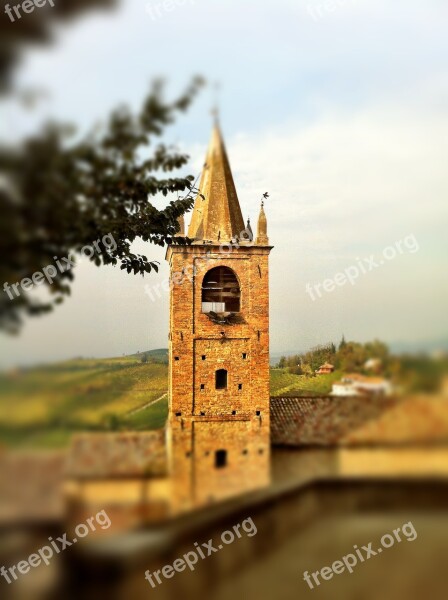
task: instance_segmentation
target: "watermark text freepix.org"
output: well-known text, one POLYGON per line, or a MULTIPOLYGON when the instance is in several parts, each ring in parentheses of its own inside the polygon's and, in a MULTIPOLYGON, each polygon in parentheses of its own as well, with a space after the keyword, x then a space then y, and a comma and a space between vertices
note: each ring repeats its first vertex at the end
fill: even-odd
POLYGON ((241 530, 250 538, 257 534, 257 529, 251 517, 247 518, 240 524, 233 526, 232 530, 226 530, 221 534, 220 543, 216 546, 213 545, 213 538, 201 544, 194 542, 195 549, 188 552, 181 557, 177 559, 171 564, 165 565, 163 568, 152 573, 148 569, 145 573, 145 578, 150 584, 154 588, 162 583, 161 575, 166 579, 170 579, 177 573, 184 571, 187 567, 193 572, 200 558, 202 560, 224 548, 224 545, 230 545, 236 538, 242 538, 243 534, 241 530))
POLYGON ((385 264, 385 261, 391 261, 399 255, 408 252, 412 254, 419 250, 419 245, 414 235, 412 234, 398 241, 394 244, 383 249, 381 258, 377 259, 374 254, 362 259, 356 258, 356 263, 335 274, 333 278, 326 279, 322 282, 313 284, 307 283, 305 287, 306 292, 310 297, 312 301, 316 301, 316 296, 322 298, 322 291, 329 293, 333 291, 338 287, 344 286, 348 282, 353 286, 361 274, 364 275, 373 270, 385 264))
POLYGON ((165 13, 169 13, 176 9, 177 7, 181 7, 187 4, 194 5, 196 4, 196 0, 155 0, 146 4, 145 10, 152 20, 156 20, 162 18, 165 13))
POLYGON ((25 0, 22 2, 20 2, 12 6, 9 3, 5 5, 5 12, 8 16, 11 22, 15 22, 17 19, 21 19, 23 14, 29 14, 33 12, 36 8, 42 8, 47 4, 54 8, 54 0, 25 0))
POLYGON ((23 560, 7 569, 4 565, 0 569, 0 575, 10 584, 17 580, 20 575, 25 575, 30 572, 31 568, 36 568, 42 564, 49 565, 54 555, 77 543, 80 538, 84 538, 92 532, 96 531, 96 524, 103 530, 110 528, 111 521, 105 510, 102 510, 93 517, 88 518, 86 522, 77 525, 74 531, 75 537, 69 540, 66 532, 55 540, 51 537, 48 538, 50 544, 42 547, 28 557, 27 560, 23 560))
POLYGON ((371 542, 360 548, 356 545, 353 546, 355 553, 351 553, 344 556, 341 560, 337 560, 330 566, 326 566, 310 574, 308 571, 304 571, 303 578, 311 589, 321 584, 323 580, 328 581, 334 577, 332 576, 341 574, 346 570, 351 574, 358 561, 362 563, 374 556, 381 554, 383 550, 392 547, 396 540, 399 544, 402 540, 401 532, 408 542, 414 541, 417 537, 417 533, 411 521, 393 530, 393 535, 389 533, 384 534, 380 541, 381 545, 375 551, 372 547, 373 543, 371 542))
POLYGON ((344 7, 349 4, 354 5, 357 3, 357 0, 324 0, 313 6, 314 5, 308 3, 307 10, 310 15, 316 22, 328 15, 335 12, 339 7, 344 7))
MULTIPOLYGON (((36 272, 30 277, 25 277, 19 282, 10 285, 7 281, 3 284, 4 291, 8 296, 11 301, 20 296, 21 291, 29 291, 35 286, 41 286, 46 280, 50 286, 58 274, 58 272, 63 273, 69 270, 75 266, 76 260, 74 254, 69 254, 68 256, 60 259, 54 255, 55 264, 48 265, 42 269, 42 272, 36 272)), ((84 246, 81 251, 82 256, 90 259, 96 252, 99 256, 102 252, 99 244, 102 243, 106 251, 116 250, 117 245, 112 234, 106 234, 102 239, 98 239, 90 245, 84 246)), ((82 262, 78 258, 78 263, 82 262)))

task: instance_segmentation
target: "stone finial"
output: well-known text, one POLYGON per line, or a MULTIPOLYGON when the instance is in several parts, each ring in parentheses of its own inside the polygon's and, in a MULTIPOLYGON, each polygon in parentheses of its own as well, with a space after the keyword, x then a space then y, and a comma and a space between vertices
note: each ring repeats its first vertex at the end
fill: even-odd
POLYGON ((269 245, 269 240, 267 236, 267 220, 266 215, 264 211, 264 201, 262 201, 258 221, 257 233, 256 244, 261 245, 269 245))
POLYGON ((250 241, 252 241, 254 237, 252 228, 250 222, 250 218, 247 219, 246 231, 247 237, 248 237, 250 241))

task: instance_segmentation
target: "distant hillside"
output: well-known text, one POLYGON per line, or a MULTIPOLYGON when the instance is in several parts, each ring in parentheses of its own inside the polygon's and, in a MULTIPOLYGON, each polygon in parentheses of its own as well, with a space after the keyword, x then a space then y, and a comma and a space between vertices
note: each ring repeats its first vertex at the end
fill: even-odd
POLYGON ((164 364, 168 364, 168 349, 164 348, 160 349, 156 349, 147 351, 138 352, 135 354, 129 356, 133 357, 141 359, 143 355, 146 355, 151 362, 156 362, 164 364))
MULTIPOLYGON (((21 369, 0 374, 0 444, 27 447, 61 447, 67 445, 73 432, 80 431, 145 430, 163 427, 168 415, 167 391, 168 385, 167 348, 147 351, 149 362, 142 362, 143 352, 121 357, 102 359, 76 359, 50 365, 21 369)), ((285 369, 271 369, 271 395, 281 395, 327 393, 331 387, 331 381, 337 374, 309 380, 290 373, 285 369)))
POLYGON ((153 429, 164 426, 167 415, 166 397, 168 374, 166 365, 159 362, 142 363, 138 355, 107 359, 77 359, 51 365, 21 370, 0 375, 0 444, 26 445, 47 447, 65 445, 68 441, 72 432, 80 430, 153 429))
POLYGON ((271 352, 270 355, 270 365, 271 367, 276 366, 281 358, 282 356, 287 357, 295 355, 299 353, 301 353, 295 350, 287 350, 289 351, 275 352, 271 352))

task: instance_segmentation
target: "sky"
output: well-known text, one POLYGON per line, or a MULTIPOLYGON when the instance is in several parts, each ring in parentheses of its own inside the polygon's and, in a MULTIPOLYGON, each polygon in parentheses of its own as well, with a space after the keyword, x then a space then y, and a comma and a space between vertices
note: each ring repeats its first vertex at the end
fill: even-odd
MULTIPOLYGON (((219 86, 220 119, 244 217, 256 223, 262 193, 269 192, 266 210, 271 245, 270 280, 271 352, 302 351, 314 345, 345 338, 363 341, 378 338, 390 343, 420 344, 448 340, 447 305, 448 214, 446 161, 448 146, 448 38, 446 34, 448 6, 444 0, 393 0, 262 0, 122 0, 118 11, 89 13, 70 25, 55 28, 55 45, 26 51, 15 77, 18 89, 43 88, 48 94, 32 113, 10 101, 1 102, 0 136, 13 142, 35 130, 48 117, 75 123, 85 133, 123 102, 137 109, 154 78, 162 76, 167 80, 167 95, 176 96, 197 73, 219 86)), ((20 337, 0 340, 0 367, 84 356, 116 356, 168 345, 168 295, 164 292, 152 302, 144 288, 160 285, 169 275, 163 249, 139 242, 135 249, 161 262, 160 273, 140 278, 110 267, 97 268, 84 261, 77 269, 73 295, 50 316, 27 321, 20 337)), ((210 84, 187 113, 168 129, 165 139, 185 149, 192 156, 188 172, 200 173, 211 129, 210 110, 216 95, 210 84)))

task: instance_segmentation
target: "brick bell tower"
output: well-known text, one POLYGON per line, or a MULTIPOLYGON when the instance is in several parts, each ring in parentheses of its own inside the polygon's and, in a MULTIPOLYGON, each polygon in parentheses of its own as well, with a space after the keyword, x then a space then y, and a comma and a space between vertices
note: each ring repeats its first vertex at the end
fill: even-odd
MULTIPOLYGON (((227 155, 218 123, 214 127, 188 233, 194 241, 190 246, 169 246, 166 257, 170 266, 169 402, 168 447, 174 513, 182 512, 268 485, 270 476, 269 369, 269 282, 268 261, 271 248, 268 241, 266 217, 262 205, 258 223, 258 234, 254 241, 249 221, 245 227, 227 155)), ((182 219, 180 235, 184 234, 182 219)))

